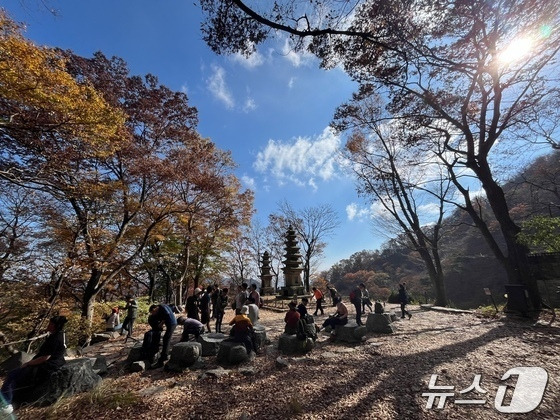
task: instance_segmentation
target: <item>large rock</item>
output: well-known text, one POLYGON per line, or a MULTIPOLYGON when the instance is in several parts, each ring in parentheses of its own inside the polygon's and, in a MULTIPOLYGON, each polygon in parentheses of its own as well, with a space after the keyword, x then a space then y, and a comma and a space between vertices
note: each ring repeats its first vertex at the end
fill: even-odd
POLYGON ((193 366, 200 358, 202 354, 202 343, 190 341, 188 342, 181 342, 173 345, 171 352, 170 358, 166 365, 166 370, 178 372, 182 372, 187 368, 193 366))
POLYGON ((211 356, 217 356, 219 348, 219 344, 223 341, 228 338, 228 335, 220 333, 210 333, 208 334, 204 334, 199 336, 196 340, 202 347, 202 351, 201 355, 204 357, 211 356))
POLYGON ((299 340, 296 335, 282 334, 279 338, 278 347, 279 351, 286 355, 297 354, 303 354, 307 353, 312 350, 314 346, 314 342, 312 338, 307 338, 304 340, 299 340))
POLYGON ((394 329, 392 325, 391 315, 388 313, 384 313, 380 314, 376 313, 370 313, 367 318, 366 324, 366 328, 368 332, 381 333, 394 333, 394 329))
POLYGON ((351 321, 344 325, 337 325, 335 328, 335 335, 337 341, 343 341, 348 343, 352 343, 361 342, 365 336, 367 331, 366 326, 362 325, 358 326, 355 321, 351 321))
POLYGON ((127 358, 125 362, 126 366, 130 367, 134 362, 141 361, 143 360, 142 342, 136 342, 129 352, 127 358))
POLYGON ((235 342, 229 339, 226 339, 219 344, 219 348, 217 356, 218 363, 223 363, 233 365, 242 363, 249 360, 249 356, 243 343, 235 342))
POLYGON ((65 365, 58 370, 52 373, 48 380, 19 390, 14 394, 14 402, 18 404, 25 403, 31 403, 39 405, 49 405, 55 402, 62 397, 70 396, 74 394, 91 390, 99 384, 102 380, 100 376, 94 372, 93 368, 94 360, 87 358, 69 360, 65 365))

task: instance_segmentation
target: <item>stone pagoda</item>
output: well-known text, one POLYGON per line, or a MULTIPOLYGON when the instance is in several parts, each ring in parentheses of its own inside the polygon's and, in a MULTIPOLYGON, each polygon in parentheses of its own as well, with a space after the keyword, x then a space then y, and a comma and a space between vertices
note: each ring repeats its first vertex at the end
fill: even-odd
POLYGON ((285 285, 282 289, 281 295, 288 297, 296 295, 304 295, 305 291, 301 278, 301 272, 303 271, 302 262, 302 258, 294 229, 290 225, 286 234, 285 249, 286 253, 284 256, 285 260, 283 261, 284 267, 282 270, 284 274, 285 285))
POLYGON ((271 282, 273 275, 269 273, 271 272, 270 262, 270 258, 269 254, 266 250, 263 254, 262 259, 261 273, 260 277, 261 281, 261 288, 260 295, 273 295, 275 291, 272 286, 271 282))

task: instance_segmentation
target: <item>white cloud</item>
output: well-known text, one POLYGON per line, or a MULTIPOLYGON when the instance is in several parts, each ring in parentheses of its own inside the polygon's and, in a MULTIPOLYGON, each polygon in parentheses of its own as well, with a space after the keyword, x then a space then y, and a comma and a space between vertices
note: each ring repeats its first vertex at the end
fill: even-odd
POLYGON ((291 89, 293 88, 295 82, 295 78, 293 77, 291 77, 288 82, 288 88, 291 89))
POLYGON ((258 67, 264 64, 265 60, 264 56, 257 51, 256 51, 248 57, 246 57, 242 54, 238 53, 232 56, 233 61, 239 64, 248 69, 253 69, 258 67))
POLYGON ((246 188, 255 191, 256 189, 256 183, 255 179, 247 175, 243 175, 241 178, 242 183, 244 184, 246 188))
POLYGON ((226 107, 228 109, 232 109, 235 105, 235 101, 228 87, 225 79, 226 74, 225 70, 221 67, 213 65, 212 68, 213 73, 207 80, 207 86, 208 88, 215 98, 222 102, 226 107))
POLYGON ((267 173, 275 177, 279 185, 288 181, 300 186, 311 185, 316 191, 318 187, 316 178, 324 181, 334 178, 340 170, 336 160, 341 140, 328 126, 321 134, 314 139, 306 137, 298 137, 292 143, 270 140, 264 150, 259 152, 253 165, 256 171, 260 173, 267 173))
POLYGON ((253 98, 249 97, 248 97, 245 102, 243 106, 243 110, 246 114, 247 113, 256 109, 257 107, 257 106, 253 98))
POLYGON ((306 65, 309 65, 314 58, 314 56, 306 51, 302 52, 296 52, 291 45, 291 42, 289 38, 285 38, 284 43, 281 48, 281 52, 285 59, 287 59, 295 68, 306 65))

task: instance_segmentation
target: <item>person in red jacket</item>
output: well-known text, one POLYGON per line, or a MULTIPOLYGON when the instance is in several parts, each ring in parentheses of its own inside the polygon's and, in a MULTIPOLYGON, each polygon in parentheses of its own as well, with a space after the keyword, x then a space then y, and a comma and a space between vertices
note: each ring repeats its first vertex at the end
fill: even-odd
POLYGON ((297 310, 296 302, 291 301, 288 305, 289 309, 285 316, 285 324, 286 322, 284 333, 292 335, 297 333, 297 325, 300 318, 300 314, 297 310))

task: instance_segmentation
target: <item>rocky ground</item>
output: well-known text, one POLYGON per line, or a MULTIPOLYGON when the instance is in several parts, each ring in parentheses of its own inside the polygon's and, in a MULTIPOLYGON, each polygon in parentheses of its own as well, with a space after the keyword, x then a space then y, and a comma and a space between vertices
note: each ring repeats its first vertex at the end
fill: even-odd
MULTIPOLYGON (((17 412, 18 418, 89 419, 351 419, 560 419, 560 329, 555 321, 550 327, 546 318, 536 323, 513 317, 486 318, 473 314, 430 311, 411 306, 413 317, 395 322, 396 333, 390 335, 368 334, 363 343, 351 345, 329 341, 327 333, 320 333, 316 347, 310 354, 299 357, 287 357, 278 354, 275 345, 283 329, 283 312, 261 310, 261 323, 267 327, 267 334, 272 343, 251 362, 243 366, 230 368, 220 378, 203 376, 204 371, 217 367, 215 358, 206 358, 204 369, 179 373, 168 373, 160 369, 131 374, 123 369, 123 363, 133 342, 119 339, 86 348, 86 355, 105 355, 109 364, 109 373, 99 388, 92 392, 63 399, 53 406, 45 408, 22 407, 17 412), (526 414, 509 414, 501 412, 518 403, 511 400, 517 377, 501 380, 506 371, 518 367, 544 368, 549 377, 542 401, 537 408, 526 414), (437 409, 438 399, 429 408, 429 382, 437 374, 435 386, 450 386, 454 389, 430 391, 450 394, 442 408, 437 409), (507 385, 506 399, 497 398, 498 389, 507 385), (460 400, 479 400, 482 404, 461 404, 460 400), (278 367, 278 356, 287 361, 287 367, 278 367), (479 391, 462 392, 476 384, 479 391)), ((519 385, 519 391, 513 398, 532 396, 519 385)), ((175 339, 179 340, 180 326, 175 333, 175 339)), ((322 322, 326 315, 317 317, 317 322, 322 322)), ((143 337, 139 327, 135 337, 143 337)), ((397 309, 388 305, 387 310, 397 309)), ((231 319, 231 312, 224 319, 231 319)))

